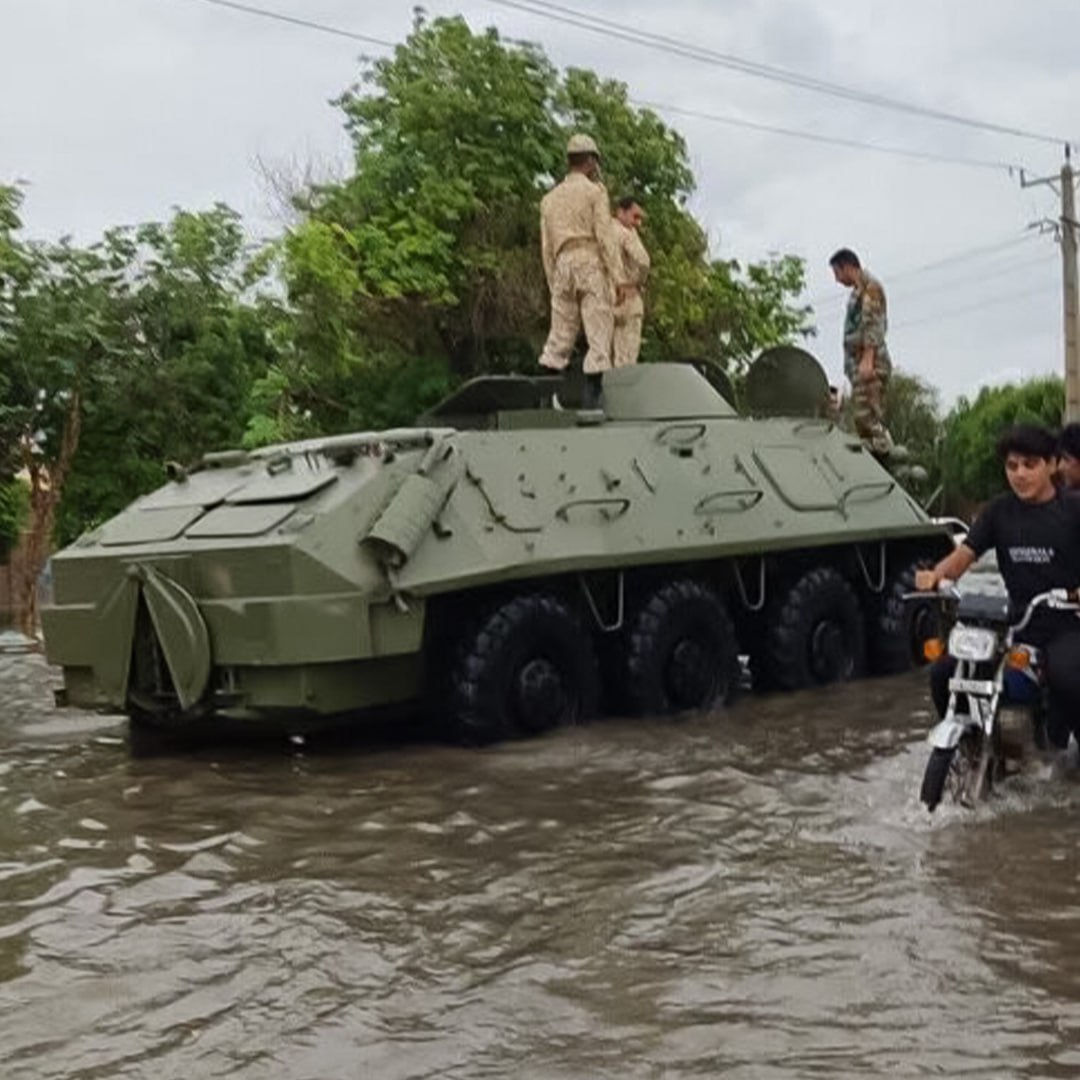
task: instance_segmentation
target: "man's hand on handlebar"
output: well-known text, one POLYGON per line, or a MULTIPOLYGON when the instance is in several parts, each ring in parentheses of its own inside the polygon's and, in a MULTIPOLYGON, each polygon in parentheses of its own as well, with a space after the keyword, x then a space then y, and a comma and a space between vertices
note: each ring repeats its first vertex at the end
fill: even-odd
POLYGON ((922 592, 935 592, 941 579, 935 569, 918 569, 915 575, 915 586, 917 591, 922 592))

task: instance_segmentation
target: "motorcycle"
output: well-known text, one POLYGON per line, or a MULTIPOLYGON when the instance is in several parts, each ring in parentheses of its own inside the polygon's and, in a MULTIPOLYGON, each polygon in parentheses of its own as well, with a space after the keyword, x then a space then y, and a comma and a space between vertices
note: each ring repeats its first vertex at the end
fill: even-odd
MULTIPOLYGON (((1056 589, 1034 596, 1020 620, 1011 625, 1009 603, 1006 597, 959 592, 953 583, 943 580, 934 596, 955 607, 955 620, 948 635, 947 650, 939 638, 926 642, 926 657, 934 661, 947 652, 957 663, 950 681, 948 705, 944 718, 931 730, 928 740, 932 748, 923 776, 920 799, 932 813, 948 791, 956 802, 971 807, 986 797, 994 785, 1021 765, 1034 748, 1045 747, 1045 665, 1040 649, 1017 640, 1040 608, 1080 612, 1080 606, 1067 589, 1056 589)), ((927 593, 909 594, 925 602, 927 593)))

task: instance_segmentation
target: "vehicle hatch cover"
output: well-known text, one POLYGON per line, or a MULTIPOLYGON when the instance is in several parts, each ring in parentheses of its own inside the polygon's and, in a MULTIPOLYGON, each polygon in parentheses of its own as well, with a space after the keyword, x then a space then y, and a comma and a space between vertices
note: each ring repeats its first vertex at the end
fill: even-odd
POLYGON ((290 504, 270 503, 250 505, 228 505, 216 507, 192 525, 184 534, 190 538, 214 538, 255 536, 268 531, 283 521, 294 512, 294 506, 290 504))
POLYGON ((205 470, 193 473, 179 481, 175 480, 159 490, 145 496, 135 504, 140 510, 156 510, 184 507, 211 507, 221 502, 231 493, 242 487, 249 481, 249 477, 238 475, 237 471, 205 470))
POLYGON ((806 450, 799 447, 762 447, 753 452, 754 459, 784 501, 794 510, 807 512, 839 509, 840 499, 815 461, 806 450))
POLYGON ((331 471, 307 472, 290 472, 273 475, 264 475, 251 481, 239 490, 232 492, 227 499, 228 504, 237 505, 291 501, 298 501, 318 492, 330 485, 337 479, 337 474, 331 471))
POLYGON ((186 529, 204 513, 201 505, 186 506, 147 510, 140 507, 134 507, 126 511, 106 525, 100 542, 106 546, 131 545, 172 540, 180 536, 186 529))

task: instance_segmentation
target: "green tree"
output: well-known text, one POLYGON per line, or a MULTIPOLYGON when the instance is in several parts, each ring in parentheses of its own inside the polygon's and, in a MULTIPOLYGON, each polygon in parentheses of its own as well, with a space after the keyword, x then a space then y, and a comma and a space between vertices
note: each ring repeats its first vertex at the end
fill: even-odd
POLYGON ((533 370, 547 326, 547 293, 539 257, 538 208, 540 197, 563 174, 565 141, 572 130, 588 130, 601 144, 609 191, 636 193, 650 215, 645 238, 655 260, 642 357, 660 361, 694 355, 730 366, 744 364, 758 349, 804 333, 807 312, 792 303, 802 284, 802 264, 789 256, 748 266, 711 257, 705 235, 685 207, 693 186, 684 140, 653 113, 630 106, 625 85, 577 69, 560 74, 537 46, 503 41, 495 30, 473 33, 462 19, 440 19, 418 26, 392 57, 369 63, 360 82, 338 100, 354 147, 354 172, 341 182, 315 186, 297 199, 304 220, 288 233, 280 252, 295 328, 290 352, 257 388, 251 439, 368 425, 385 416, 397 423, 407 420, 455 381, 481 372, 533 370), (375 390, 395 365, 412 394, 401 394, 390 415, 375 390))
POLYGON ((65 240, 55 244, 31 243, 20 238, 20 191, 0 187, 0 328, 0 423, 3 427, 6 470, 19 469, 28 479, 30 504, 27 537, 27 555, 21 580, 16 583, 16 607, 21 629, 32 634, 37 620, 36 580, 49 552, 57 507, 71 470, 80 437, 85 401, 109 385, 124 330, 109 296, 125 287, 120 271, 100 248, 82 249, 65 240))
POLYGON ((1060 425, 1064 407, 1064 388, 1061 378, 1045 377, 1031 380, 1019 385, 984 387, 973 401, 962 397, 946 420, 943 466, 947 497, 953 507, 981 503, 1004 489, 1005 483, 1001 467, 995 456, 995 441, 1006 427, 1019 422, 1039 423, 1054 428, 1060 425))
POLYGON ((895 442, 907 448, 913 463, 920 465, 927 470, 928 478, 926 488, 931 491, 940 484, 944 428, 937 390, 919 376, 896 369, 891 377, 885 400, 885 422, 895 442))
POLYGON ((30 502, 24 579, 17 584, 21 627, 31 633, 36 623, 35 581, 50 551, 55 528, 62 543, 161 483, 165 459, 191 461, 207 449, 239 443, 245 430, 252 386, 278 355, 277 336, 284 317, 277 303, 254 288, 266 274, 266 258, 250 251, 238 216, 221 205, 203 213, 179 212, 167 223, 112 230, 91 246, 26 241, 20 235, 18 190, 0 187, 0 448, 0 482, 19 472, 27 478, 30 502))
POLYGON ((247 423, 252 387, 268 371, 277 354, 275 339, 283 316, 274 300, 253 290, 264 276, 267 268, 259 250, 250 250, 238 214, 221 204, 205 212, 178 211, 169 222, 113 230, 106 234, 101 248, 124 282, 109 298, 124 329, 123 354, 111 371, 110 392, 86 399, 78 452, 60 509, 58 539, 62 543, 118 511, 134 497, 161 485, 165 460, 191 463, 207 450, 240 445, 247 423))
POLYGON ((29 510, 29 500, 26 486, 20 479, 0 480, 0 562, 5 561, 16 544, 27 519, 29 510))

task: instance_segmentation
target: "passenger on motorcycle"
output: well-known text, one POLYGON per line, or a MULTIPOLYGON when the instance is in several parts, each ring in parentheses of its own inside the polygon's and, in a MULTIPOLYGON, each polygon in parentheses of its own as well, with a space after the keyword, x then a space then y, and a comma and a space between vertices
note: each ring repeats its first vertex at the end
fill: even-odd
MULTIPOLYGON (((916 587, 921 591, 934 590, 943 579, 957 580, 989 549, 994 547, 1014 617, 1020 617, 1033 597, 1052 588, 1076 589, 1080 582, 1080 495, 1055 486, 1058 446, 1053 434, 1041 426, 1024 424, 1006 430, 996 447, 1011 491, 992 500, 982 511, 964 542, 932 569, 917 572, 916 587)), ((1039 609, 1019 638, 1045 652, 1049 703, 1047 734, 1052 746, 1064 747, 1072 730, 1080 741, 1080 622, 1075 613, 1039 609)), ((949 698, 948 683, 956 664, 952 658, 943 657, 932 666, 930 674, 932 698, 940 716, 944 716, 949 698)))
POLYGON ((1068 489, 1080 490, 1080 423, 1075 422, 1066 425, 1060 434, 1058 452, 1059 463, 1058 468, 1058 477, 1061 485, 1068 489))

